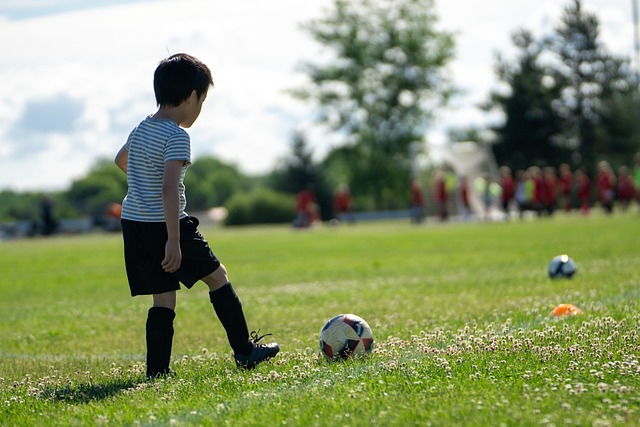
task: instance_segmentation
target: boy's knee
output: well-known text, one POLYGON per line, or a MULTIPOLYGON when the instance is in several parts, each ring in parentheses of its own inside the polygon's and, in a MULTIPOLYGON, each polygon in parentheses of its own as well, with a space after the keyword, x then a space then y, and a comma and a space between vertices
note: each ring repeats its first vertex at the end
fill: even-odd
POLYGON ((206 276, 202 280, 210 287, 210 291, 214 291, 220 288, 229 282, 228 276, 227 275, 227 271, 224 265, 220 263, 220 266, 213 272, 206 276))

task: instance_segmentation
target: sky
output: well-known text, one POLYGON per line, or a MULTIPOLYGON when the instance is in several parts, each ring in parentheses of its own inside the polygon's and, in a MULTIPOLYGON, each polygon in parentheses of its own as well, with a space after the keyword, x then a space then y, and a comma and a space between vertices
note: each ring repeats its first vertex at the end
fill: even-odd
MULTIPOLYGON (((153 72, 159 61, 172 53, 187 52, 201 59, 211 68, 215 82, 197 122, 190 129, 193 159, 210 154, 237 165, 244 173, 255 174, 271 171, 278 161, 289 154, 292 134, 303 130, 319 161, 337 139, 313 123, 313 107, 293 99, 286 91, 306 83, 298 65, 326 55, 326 51, 301 29, 301 24, 322 16, 333 0, 151 0, 4 0, 0 1, 0 188, 18 191, 64 191, 76 179, 83 177, 99 159, 111 159, 124 143, 131 129, 156 109, 152 84, 153 72)), ((538 36, 550 33, 570 0, 434 0, 440 29, 455 33, 456 54, 447 71, 462 93, 430 123, 425 140, 434 145, 446 143, 446 129, 485 125, 494 118, 477 109, 497 84, 493 69, 497 51, 509 58, 514 54, 510 36, 517 29, 526 28, 538 36)), ((583 8, 597 15, 601 26, 601 40, 610 52, 633 58, 632 0, 582 0, 583 8)))

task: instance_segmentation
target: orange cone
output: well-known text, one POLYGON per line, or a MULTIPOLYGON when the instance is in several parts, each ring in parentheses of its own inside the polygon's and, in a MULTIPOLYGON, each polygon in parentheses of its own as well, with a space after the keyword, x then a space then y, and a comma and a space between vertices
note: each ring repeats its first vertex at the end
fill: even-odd
POLYGON ((571 304, 561 304, 552 310, 551 314, 550 312, 551 316, 560 316, 573 315, 582 314, 582 310, 571 304))

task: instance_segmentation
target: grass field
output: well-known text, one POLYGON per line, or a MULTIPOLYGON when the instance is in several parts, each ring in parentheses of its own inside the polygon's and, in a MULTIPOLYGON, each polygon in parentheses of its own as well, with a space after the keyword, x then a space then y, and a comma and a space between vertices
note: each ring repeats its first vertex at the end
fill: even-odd
POLYGON ((411 225, 404 222, 372 223, 299 231, 283 227, 211 228, 202 230, 225 265, 243 303, 250 328, 272 333, 283 349, 277 358, 249 372, 236 370, 223 330, 213 312, 204 284, 179 292, 172 365, 177 376, 149 382, 144 380, 144 325, 150 297, 129 297, 122 259, 121 238, 116 234, 0 242, 0 426, 168 425, 254 426, 565 425, 640 425, 640 215, 635 211, 606 217, 596 212, 591 216, 561 215, 548 219, 493 223, 411 225), (377 340, 374 353, 368 359, 328 364, 318 358, 318 332, 327 319, 347 311, 367 319, 377 340), (579 271, 572 280, 550 280, 545 272, 549 259, 564 252, 575 258, 579 271), (552 317, 548 314, 559 303, 573 303, 585 312, 580 316, 552 317))

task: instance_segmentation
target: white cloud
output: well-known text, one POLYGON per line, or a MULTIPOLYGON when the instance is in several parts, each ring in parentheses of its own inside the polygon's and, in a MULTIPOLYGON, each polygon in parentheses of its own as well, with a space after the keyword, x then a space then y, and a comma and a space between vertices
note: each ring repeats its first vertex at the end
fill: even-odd
MULTIPOLYGON (((195 157, 211 153, 238 164, 247 172, 262 172, 272 168, 275 159, 287 153, 292 132, 298 128, 309 129, 310 107, 299 104, 283 92, 301 83, 302 77, 294 71, 301 60, 317 58, 320 50, 299 27, 300 23, 317 16, 331 0, 244 0, 233 2, 202 0, 168 0, 149 2, 138 2, 16 20, 1 18, 0 37, 6 46, 0 59, 0 78, 3 83, 0 93, 0 188, 63 188, 90 168, 98 157, 112 157, 124 141, 130 129, 146 115, 155 112, 151 76, 158 61, 170 53, 185 51, 197 56, 212 68, 216 84, 205 104, 201 117, 191 130, 195 157), (16 138, 13 130, 33 103, 61 96, 78 103, 84 107, 70 133, 16 138), (43 148, 35 152, 22 151, 33 144, 43 148)), ((484 100, 495 81, 493 73, 494 52, 510 52, 510 33, 522 26, 535 30, 553 25, 563 8, 557 1, 498 0, 476 3, 465 0, 438 0, 436 5, 442 28, 457 32, 457 59, 450 65, 453 81, 467 93, 434 124, 432 139, 443 139, 436 135, 449 126, 481 125, 486 119, 474 106, 484 100)), ((602 25, 602 38, 612 51, 631 56, 632 30, 628 0, 584 0, 585 7, 597 12, 602 25)), ((310 132, 311 145, 322 154, 336 139, 314 130, 310 132)), ((72 0, 58 2, 63 8, 69 8, 72 0)))

